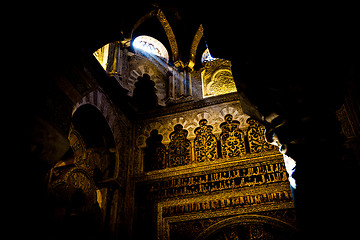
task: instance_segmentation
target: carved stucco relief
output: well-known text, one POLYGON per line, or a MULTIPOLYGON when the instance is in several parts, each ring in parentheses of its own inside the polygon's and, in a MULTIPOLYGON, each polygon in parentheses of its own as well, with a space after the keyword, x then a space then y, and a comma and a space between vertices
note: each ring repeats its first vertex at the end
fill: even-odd
POLYGON ((220 125, 224 120, 225 115, 230 114, 234 117, 232 118, 240 122, 239 129, 244 129, 248 127, 246 121, 249 117, 248 115, 244 114, 240 106, 239 101, 235 101, 233 102, 220 104, 192 110, 185 112, 177 113, 145 120, 138 123, 138 126, 136 131, 137 147, 141 148, 145 147, 145 140, 150 136, 150 132, 156 128, 163 137, 163 144, 170 144, 169 134, 173 131, 175 125, 180 124, 182 125, 184 129, 188 131, 188 139, 193 140, 196 136, 194 131, 199 125, 200 120, 205 119, 209 122, 206 124, 213 126, 213 133, 218 136, 221 132, 220 125))

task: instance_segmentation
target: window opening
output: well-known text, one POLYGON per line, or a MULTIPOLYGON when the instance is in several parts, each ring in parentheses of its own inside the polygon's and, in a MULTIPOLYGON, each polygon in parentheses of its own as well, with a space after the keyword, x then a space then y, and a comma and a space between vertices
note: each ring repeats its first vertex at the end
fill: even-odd
POLYGON ((139 35, 141 36, 136 37, 133 42, 132 44, 135 50, 136 51, 140 51, 155 55, 163 59, 167 62, 169 61, 169 56, 168 52, 165 47, 161 42, 154 38, 149 36, 143 35, 139 35))

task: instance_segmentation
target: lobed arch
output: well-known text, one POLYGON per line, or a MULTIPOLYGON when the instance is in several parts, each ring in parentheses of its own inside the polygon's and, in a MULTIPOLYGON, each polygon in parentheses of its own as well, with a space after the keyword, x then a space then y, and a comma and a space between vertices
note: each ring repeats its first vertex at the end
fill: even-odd
MULTIPOLYGON (((128 95, 133 97, 134 88, 135 90, 135 85, 138 80, 138 77, 142 77, 144 74, 148 74, 150 76, 150 80, 154 82, 155 84, 156 94, 158 98, 158 105, 164 106, 166 105, 165 100, 167 95, 166 82, 166 75, 164 74, 160 71, 149 61, 145 61, 143 64, 135 65, 135 67, 130 71, 128 79, 128 83, 127 90, 129 91, 128 95)), ((143 57, 139 57, 139 59, 143 60, 143 57)))

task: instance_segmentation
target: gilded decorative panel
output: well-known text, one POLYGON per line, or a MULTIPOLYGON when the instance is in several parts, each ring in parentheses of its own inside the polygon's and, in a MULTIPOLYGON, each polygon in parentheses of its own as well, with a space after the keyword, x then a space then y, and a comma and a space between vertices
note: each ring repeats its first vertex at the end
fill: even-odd
POLYGON ((195 134, 196 136, 194 141, 195 149, 195 158, 196 162, 214 161, 218 158, 217 147, 217 141, 215 135, 212 133, 213 127, 209 125, 207 125, 207 121, 206 119, 202 119, 199 123, 200 127, 196 128, 195 130, 195 134))
MULTIPOLYGON (((289 224, 282 218, 275 218, 264 215, 262 214, 248 215, 241 215, 230 217, 224 220, 221 220, 218 224, 214 224, 193 239, 200 240, 210 239, 213 240, 250 240, 271 239, 269 240, 278 239, 298 239, 298 230, 293 225, 289 224)), ((273 211, 269 211, 269 213, 280 213, 280 215, 294 215, 294 211, 290 209, 283 209, 285 210, 273 211)))
MULTIPOLYGON (((213 168, 209 167, 205 168, 194 168, 192 165, 187 168, 190 171, 174 171, 168 176, 160 175, 155 179, 145 178, 137 182, 141 191, 146 193, 146 198, 142 201, 153 203, 152 209, 156 209, 157 219, 157 229, 158 239, 173 239, 174 236, 179 237, 188 232, 176 227, 183 223, 190 228, 187 230, 190 231, 192 224, 188 225, 184 223, 194 223, 208 220, 214 224, 219 220, 229 219, 233 216, 238 216, 246 214, 263 213, 274 211, 280 211, 286 209, 293 209, 292 198, 285 168, 281 154, 270 154, 260 157, 254 157, 235 162, 231 160, 231 165, 223 164, 213 168)), ((192 240, 208 227, 199 225, 195 235, 191 235, 192 240)), ((261 236, 261 228, 258 233, 255 229, 251 229, 251 236, 261 236)))
POLYGON ((205 63, 205 67, 202 73, 203 95, 204 98, 209 97, 216 96, 229 93, 236 92, 237 90, 232 74, 231 69, 231 62, 227 60, 221 59, 216 59, 214 60, 208 61, 205 63))
POLYGON ((191 145, 190 140, 187 139, 188 131, 184 129, 182 125, 179 124, 175 125, 174 130, 170 135, 169 152, 169 167, 174 167, 189 164, 191 160, 191 145))
POLYGON ((265 139, 264 134, 265 127, 257 121, 253 119, 249 118, 247 121, 248 125, 249 123, 248 134, 248 139, 249 143, 250 153, 259 153, 274 150, 275 146, 268 144, 265 139))
POLYGON ((242 155, 246 154, 245 142, 244 135, 243 131, 239 129, 240 124, 238 121, 234 120, 231 114, 229 114, 225 116, 225 122, 220 125, 222 132, 220 136, 221 144, 222 157, 224 158, 241 156, 242 155))
POLYGON ((239 101, 233 101, 225 103, 204 105, 204 106, 195 104, 193 109, 186 110, 180 109, 182 111, 171 114, 164 114, 163 116, 155 117, 143 120, 137 123, 137 146, 142 148, 146 146, 145 140, 150 136, 150 132, 156 128, 163 137, 163 144, 168 145, 170 142, 169 134, 173 131, 175 124, 181 124, 184 130, 188 130, 188 138, 191 140, 196 137, 194 131, 199 125, 199 121, 202 119, 206 119, 209 125, 213 126, 213 132, 217 137, 221 132, 220 124, 224 121, 224 117, 228 114, 232 115, 234 120, 239 121, 239 128, 242 129, 249 127, 245 120, 250 116, 245 115, 241 109, 241 105, 239 101))
MULTIPOLYGON (((149 197, 153 199, 160 199, 177 197, 203 193, 213 193, 225 190, 240 189, 238 188, 252 187, 266 185, 272 183, 287 182, 287 174, 283 163, 279 161, 275 163, 262 162, 254 166, 233 168, 233 170, 226 170, 220 171, 188 177, 182 177, 169 179, 149 185, 148 189, 150 193, 149 197)), ((276 157, 281 158, 281 154, 276 157)))
POLYGON ((187 140, 188 132, 181 124, 175 124, 174 131, 169 134, 170 142, 167 146, 162 143, 163 136, 159 134, 157 129, 152 130, 150 136, 146 141, 144 161, 145 171, 176 167, 197 163, 197 164, 223 161, 227 161, 242 158, 246 158, 248 155, 252 157, 260 156, 267 152, 274 154, 275 147, 267 143, 264 139, 262 125, 252 125, 246 130, 239 129, 239 122, 232 119, 232 115, 227 115, 224 122, 220 125, 223 131, 220 135, 220 147, 218 144, 217 137, 212 132, 213 127, 207 124, 207 119, 202 119, 199 124, 200 126, 194 130, 196 135, 193 146, 188 138, 187 140), (222 151, 222 157, 218 155, 218 151, 222 151), (192 152, 194 152, 194 161, 192 161, 192 152), (248 147, 245 147, 246 143, 248 143, 248 147))
POLYGON ((85 198, 86 204, 89 204, 90 206, 96 202, 96 187, 94 182, 92 178, 87 169, 81 167, 77 167, 71 166, 63 166, 58 168, 54 168, 51 173, 51 181, 49 184, 49 189, 51 193, 55 194, 58 198, 63 200, 68 203, 71 199, 73 195, 76 191, 80 191, 85 194, 85 198))
POLYGON ((107 67, 108 59, 109 48, 109 44, 107 44, 105 45, 94 52, 93 54, 95 57, 99 62, 105 71, 106 71, 107 67))

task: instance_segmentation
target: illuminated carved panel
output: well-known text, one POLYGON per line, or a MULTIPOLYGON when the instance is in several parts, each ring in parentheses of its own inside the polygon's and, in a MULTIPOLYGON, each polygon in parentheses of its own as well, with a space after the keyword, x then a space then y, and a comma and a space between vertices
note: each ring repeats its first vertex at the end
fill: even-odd
POLYGON ((233 119, 232 115, 229 114, 225 116, 225 122, 220 125, 222 132, 220 136, 221 144, 221 149, 223 158, 235 157, 245 155, 246 153, 244 134, 239 128, 240 124, 241 123, 233 119))
POLYGON ((265 127, 257 121, 253 119, 249 118, 247 121, 248 125, 249 123, 248 134, 248 139, 249 143, 250 153, 259 153, 274 150, 275 146, 269 144, 265 141, 264 132, 265 127))
POLYGON ((93 54, 95 57, 99 62, 106 72, 108 60, 109 46, 109 44, 107 44, 105 45, 94 52, 93 54))
POLYGON ((284 190, 271 193, 259 193, 251 195, 231 197, 227 199, 224 198, 193 203, 186 203, 179 205, 171 206, 163 208, 163 217, 166 217, 198 212, 201 211, 208 210, 213 211, 227 208, 248 207, 252 205, 266 204, 271 203, 291 202, 292 198, 291 194, 288 190, 284 190))
POLYGON ((221 59, 217 59, 213 60, 205 62, 205 68, 201 75, 203 88, 203 98, 216 96, 225 94, 235 92, 237 91, 235 83, 232 75, 231 68, 231 62, 227 60, 221 59))
POLYGON ((191 160, 191 144, 189 140, 187 139, 188 131, 183 129, 183 125, 179 124, 175 125, 174 130, 170 135, 169 152, 169 167, 174 167, 189 164, 191 160))
MULTIPOLYGON (((149 193, 150 191, 149 199, 157 200, 167 198, 174 198, 188 195, 205 194, 217 192, 225 190, 243 189, 249 187, 253 187, 267 185, 274 183, 280 183, 284 182, 288 184, 287 179, 287 173, 281 155, 272 156, 273 160, 269 161, 264 161, 254 166, 237 166, 229 170, 214 171, 210 173, 200 173, 195 176, 188 176, 176 177, 169 179, 164 179, 160 182, 153 183, 147 186, 149 193)), ((287 192, 288 190, 288 186, 286 186, 287 192)))
POLYGON ((195 131, 196 137, 194 142, 195 146, 195 156, 196 162, 214 161, 218 158, 217 149, 217 141, 215 135, 212 133, 213 127, 209 125, 207 125, 207 121, 206 119, 202 119, 199 123, 200 127, 196 128, 195 131))

